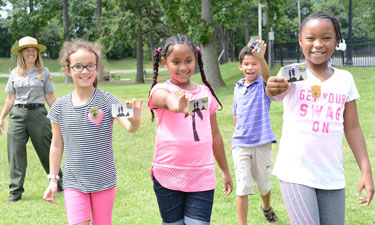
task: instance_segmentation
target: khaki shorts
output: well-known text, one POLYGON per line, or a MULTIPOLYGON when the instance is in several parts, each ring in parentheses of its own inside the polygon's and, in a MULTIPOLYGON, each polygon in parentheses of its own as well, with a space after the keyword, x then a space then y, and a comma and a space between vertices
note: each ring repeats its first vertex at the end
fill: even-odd
POLYGON ((250 195, 254 194, 254 188, 256 184, 261 195, 266 195, 271 189, 271 184, 270 180, 272 161, 272 145, 273 144, 269 143, 264 145, 256 147, 236 147, 232 149, 232 156, 234 163, 234 167, 236 178, 236 195, 241 196, 250 195))

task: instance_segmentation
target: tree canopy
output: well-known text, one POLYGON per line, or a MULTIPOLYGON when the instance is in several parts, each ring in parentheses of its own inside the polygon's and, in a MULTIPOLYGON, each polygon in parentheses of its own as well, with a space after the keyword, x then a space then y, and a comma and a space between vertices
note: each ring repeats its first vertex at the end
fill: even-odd
MULTIPOLYGON (((150 58, 152 50, 159 46, 161 42, 169 36, 178 33, 186 34, 196 42, 200 44, 209 43, 214 32, 218 39, 218 55, 224 50, 225 54, 232 48, 232 58, 244 44, 245 46, 248 36, 256 36, 258 32, 258 0, 210 0, 213 19, 211 23, 202 19, 201 10, 201 0, 101 0, 102 16, 100 20, 96 19, 98 5, 97 0, 70 0, 68 6, 68 32, 70 38, 82 38, 94 41, 99 41, 103 44, 106 57, 115 58, 137 57, 137 46, 142 48, 145 58, 150 58), (101 35, 97 34, 100 27, 101 35)), ((47 46, 46 56, 56 58, 64 40, 63 7, 63 1, 57 0, 0 0, 0 6, 3 11, 7 11, 7 18, 0 18, 0 47, 2 56, 9 56, 10 49, 14 42, 20 38, 27 35, 36 37, 39 41, 47 46)), ((275 43, 297 42, 298 29, 297 0, 262 0, 262 11, 265 15, 266 22, 263 26, 263 34, 267 34, 271 27, 275 30, 275 43)), ((353 2, 353 40, 375 38, 375 0, 358 0, 353 2)), ((336 16, 340 24, 344 38, 348 35, 349 0, 301 0, 301 16, 302 20, 312 12, 323 10, 336 16)), ((267 35, 262 36, 267 41, 267 35)))

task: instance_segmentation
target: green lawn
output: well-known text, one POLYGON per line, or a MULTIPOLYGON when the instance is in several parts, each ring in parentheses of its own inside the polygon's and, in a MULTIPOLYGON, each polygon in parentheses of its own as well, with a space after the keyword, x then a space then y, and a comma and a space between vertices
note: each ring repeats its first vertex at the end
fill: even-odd
MULTIPOLYGON (((113 224, 124 225, 147 225, 162 224, 150 178, 150 167, 152 162, 156 123, 150 121, 151 115, 144 102, 142 116, 142 124, 140 130, 134 134, 130 134, 123 130, 117 122, 115 123, 113 140, 118 176, 117 194, 113 214, 113 224)), ((42 196, 45 189, 48 185, 46 181, 46 175, 42 169, 31 143, 28 143, 28 166, 25 184, 25 191, 22 201, 7 206, 2 203, 8 199, 8 169, 6 147, 6 136, 0 136, 0 224, 18 224, 53 225, 67 224, 62 194, 57 194, 58 204, 53 205, 43 201, 42 196)), ((375 155, 375 131, 374 127, 375 115, 375 68, 348 68, 354 75, 358 89, 362 97, 357 103, 361 125, 366 139, 372 164, 374 167, 375 155)), ((356 162, 345 140, 344 142, 344 165, 347 183, 346 194, 346 224, 375 224, 375 202, 368 208, 357 204, 358 199, 355 195, 360 175, 356 162)), ((227 87, 221 89, 216 92, 224 106, 223 110, 217 112, 219 126, 223 136, 227 156, 233 180, 234 180, 233 164, 230 152, 231 140, 233 129, 232 105, 234 84, 242 75, 236 63, 229 63, 220 68, 227 87)), ((217 168, 217 176, 218 180, 212 217, 212 224, 221 225, 228 225, 237 224, 235 193, 228 196, 222 195, 222 187, 221 174, 217 168)), ((122 100, 134 98, 147 100, 147 96, 150 86, 150 82, 143 84, 135 84, 131 82, 118 80, 99 84, 99 88, 113 93, 122 100)), ((281 220, 278 224, 290 224, 281 196, 277 179, 272 175, 272 205, 281 220)), ((261 199, 257 193, 249 198, 248 223, 252 225, 266 224, 259 208, 261 199)), ((270 116, 274 132, 278 140, 280 139, 282 122, 282 103, 272 103, 270 116)), ((59 97, 68 93, 74 88, 71 84, 64 84, 62 77, 54 79, 57 90, 55 94, 59 97)), ((4 103, 7 93, 0 91, 0 108, 4 103)), ((4 90, 7 79, 0 78, 0 90, 4 90)), ((274 158, 277 155, 278 143, 273 146, 274 158)), ((168 79, 168 73, 162 73, 160 80, 168 79)), ((194 81, 200 81, 199 74, 193 76, 194 81)), ((121 62, 117 65, 111 65, 105 69, 119 67, 121 62)), ((273 68, 271 72, 274 76, 279 68, 273 68)))

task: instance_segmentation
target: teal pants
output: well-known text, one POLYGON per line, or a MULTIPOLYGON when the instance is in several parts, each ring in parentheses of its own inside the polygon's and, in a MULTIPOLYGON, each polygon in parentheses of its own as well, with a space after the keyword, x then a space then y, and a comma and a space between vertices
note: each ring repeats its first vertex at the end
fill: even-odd
MULTIPOLYGON (((29 110, 17 107, 13 107, 10 113, 9 123, 7 137, 8 159, 10 170, 10 183, 9 187, 10 191, 9 200, 15 201, 21 199, 24 189, 23 187, 26 174, 27 160, 27 156, 26 145, 29 139, 30 138, 42 165, 47 174, 49 173, 49 156, 52 134, 50 121, 46 118, 47 112, 46 107, 40 107, 37 109, 29 110)), ((62 190, 61 185, 61 178, 59 184, 59 190, 62 190)), ((62 174, 60 170, 59 175, 62 179, 62 174)))

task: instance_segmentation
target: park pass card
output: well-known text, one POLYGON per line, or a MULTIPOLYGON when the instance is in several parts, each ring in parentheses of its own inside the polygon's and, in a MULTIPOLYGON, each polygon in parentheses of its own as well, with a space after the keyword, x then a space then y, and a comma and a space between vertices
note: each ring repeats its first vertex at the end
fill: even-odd
POLYGON ((263 46, 264 45, 258 42, 254 39, 251 39, 248 44, 248 48, 249 47, 253 49, 256 49, 257 52, 260 52, 263 46))
POLYGON ((188 111, 191 112, 195 112, 201 110, 207 110, 208 108, 208 97, 205 97, 198 99, 190 101, 189 100, 188 111))
POLYGON ((307 75, 306 64, 304 63, 296 63, 284 67, 283 74, 285 78, 286 78, 288 82, 295 82, 300 81, 307 80, 307 75))
POLYGON ((119 103, 117 104, 112 104, 112 116, 113 118, 118 117, 128 117, 133 115, 133 107, 132 103, 128 103, 124 104, 119 103))

